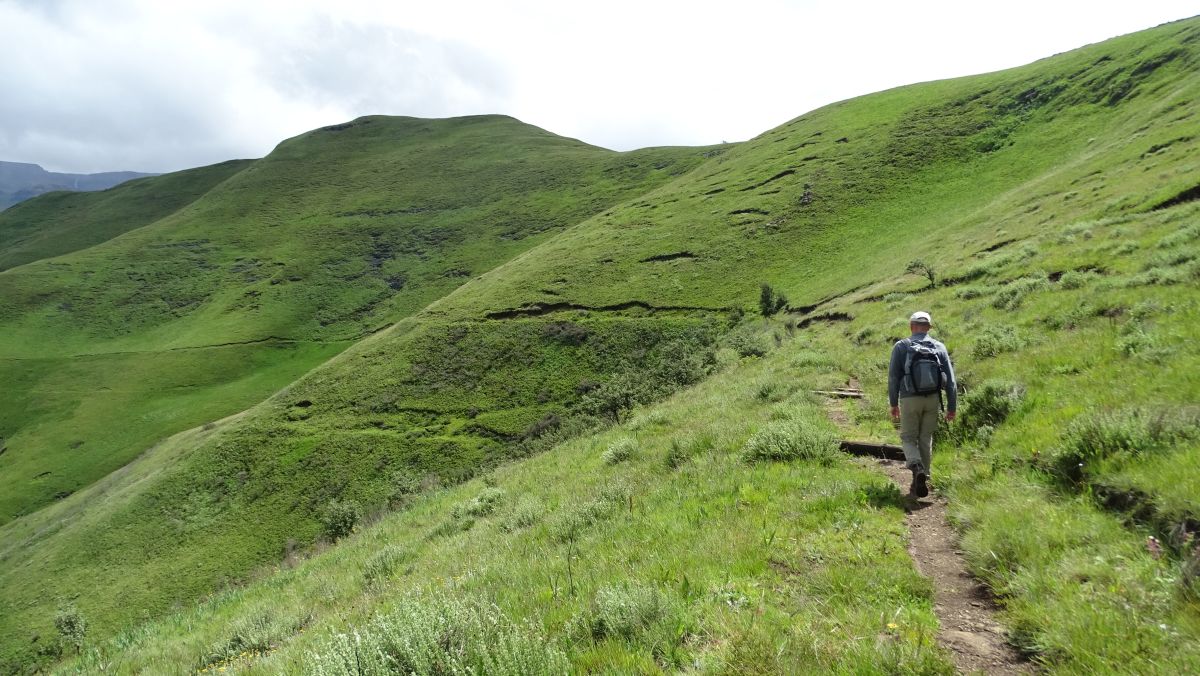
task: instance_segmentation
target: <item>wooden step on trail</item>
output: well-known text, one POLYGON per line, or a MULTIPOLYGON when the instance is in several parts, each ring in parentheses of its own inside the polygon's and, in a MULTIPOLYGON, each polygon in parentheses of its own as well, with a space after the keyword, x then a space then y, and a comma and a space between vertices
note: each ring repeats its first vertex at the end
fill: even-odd
POLYGON ((852 455, 873 457, 885 459, 904 460, 903 449, 898 445, 867 441, 842 440, 839 442, 841 450, 852 455))
POLYGON ((861 390, 841 389, 835 390, 812 390, 811 393, 838 398, 864 398, 864 394, 861 390))

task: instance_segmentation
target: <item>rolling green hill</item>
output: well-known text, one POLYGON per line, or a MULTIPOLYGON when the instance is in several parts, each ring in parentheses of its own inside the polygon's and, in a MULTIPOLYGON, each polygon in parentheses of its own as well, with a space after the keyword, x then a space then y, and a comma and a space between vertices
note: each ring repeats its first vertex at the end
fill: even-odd
POLYGON ((610 205, 654 187, 694 167, 710 149, 666 148, 617 153, 559 137, 506 117, 486 116, 442 121, 371 117, 315 131, 282 143, 272 154, 247 166, 225 165, 152 179, 98 195, 41 198, 16 209, 0 223, 15 228, 31 213, 66 246, 74 233, 129 229, 122 236, 55 258, 35 262, 0 273, 0 377, 10 386, 0 405, 0 436, 8 449, 0 458, 0 524, 91 484, 172 433, 243 410, 360 338, 409 314, 484 271, 610 205), (163 216, 155 204, 183 202, 203 181, 238 170, 186 206, 163 216), (144 185, 172 196, 144 200, 144 185))
MULTIPOLYGON (((176 436, 89 488, 0 527, 0 597, 13 611, 0 620, 3 653, 14 662, 48 650, 55 611, 70 602, 89 623, 89 651, 68 668, 310 670, 348 671, 376 646, 433 645, 447 635, 519 672, 521 659, 589 671, 942 673, 951 667, 929 640, 935 620, 928 590, 905 559, 901 499, 879 474, 832 451, 833 428, 811 391, 858 378, 873 396, 842 420, 843 434, 890 437, 881 387, 885 354, 915 307, 931 309, 968 385, 962 420, 939 451, 938 481, 951 496, 971 565, 1004 602, 1013 642, 1052 670, 1184 673, 1200 665, 1199 559, 1185 533, 1196 524, 1196 349, 1186 337, 1196 324, 1198 120, 1200 20, 1192 19, 1101 43, 1009 71, 907 87, 834 104, 692 164, 691 171, 596 208, 463 284, 433 289, 405 314, 372 307, 370 317, 404 319, 353 346, 243 416, 176 436), (303 561, 298 558, 352 504, 383 522, 303 561), (793 299, 784 320, 741 319, 765 281, 793 299), (938 272, 932 289, 904 269, 917 258, 938 272), (1145 549, 1149 533, 1167 543, 1162 555, 1145 549), (629 412, 689 386, 662 406, 629 412)), ((222 319, 200 308, 175 324, 146 320, 137 336, 96 335, 104 344, 183 340, 190 331, 247 337, 255 321, 222 319)), ((352 315, 326 327, 300 318, 289 326, 309 340, 348 339, 371 323, 352 315)), ((188 237, 218 227, 233 207, 213 201, 188 237)), ((303 204, 304 195, 245 191, 244 199, 303 204)), ((14 283, 12 295, 27 312, 49 305, 14 283)), ((17 327, 30 343, 54 327, 49 319, 17 327)), ((263 313, 287 317, 288 297, 263 297, 263 313)))
POLYGON ((100 192, 52 192, 26 201, 0 212, 0 271, 41 259, 62 255, 101 243, 128 231, 150 224, 182 208, 251 163, 246 160, 234 160, 210 166, 129 181, 100 192))

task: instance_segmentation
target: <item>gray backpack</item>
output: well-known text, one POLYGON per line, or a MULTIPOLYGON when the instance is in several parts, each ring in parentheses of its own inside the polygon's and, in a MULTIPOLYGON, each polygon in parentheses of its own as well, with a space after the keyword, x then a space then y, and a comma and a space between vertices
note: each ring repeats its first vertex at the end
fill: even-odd
POLYGON ((923 341, 915 341, 911 339, 906 339, 908 350, 905 362, 905 376, 909 391, 921 395, 939 393, 942 388, 942 367, 938 351, 934 346, 923 341))

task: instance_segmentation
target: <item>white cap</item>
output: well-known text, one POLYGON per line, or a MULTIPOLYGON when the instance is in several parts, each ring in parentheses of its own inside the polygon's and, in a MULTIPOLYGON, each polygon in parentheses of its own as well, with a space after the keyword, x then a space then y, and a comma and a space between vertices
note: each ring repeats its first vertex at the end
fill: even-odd
POLYGON ((917 311, 910 316, 910 323, 926 323, 931 324, 931 318, 929 313, 924 311, 917 311))

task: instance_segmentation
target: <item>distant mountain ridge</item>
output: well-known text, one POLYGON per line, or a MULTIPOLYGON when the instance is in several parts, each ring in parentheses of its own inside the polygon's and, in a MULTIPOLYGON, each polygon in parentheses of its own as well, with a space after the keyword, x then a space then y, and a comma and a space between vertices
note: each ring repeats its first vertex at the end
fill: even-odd
POLYGON ((153 176, 158 174, 127 171, 106 172, 87 174, 59 173, 47 171, 37 164, 5 161, 0 161, 0 210, 40 194, 57 190, 80 191, 96 191, 106 189, 135 178, 153 176))

